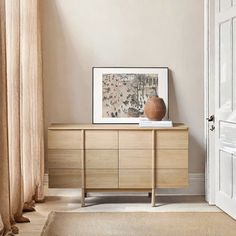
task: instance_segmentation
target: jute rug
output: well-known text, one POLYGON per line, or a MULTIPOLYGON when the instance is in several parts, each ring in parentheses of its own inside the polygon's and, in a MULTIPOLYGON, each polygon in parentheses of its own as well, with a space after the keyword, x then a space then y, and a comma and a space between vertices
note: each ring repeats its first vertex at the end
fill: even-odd
POLYGON ((129 236, 203 236, 236 236, 236 221, 234 220, 224 213, 199 213, 201 212, 193 213, 153 213, 149 212, 131 213, 119 213, 121 212, 113 213, 79 213, 73 212, 69 213, 59 212, 51 212, 41 235, 44 236, 118 236, 122 235, 129 236))

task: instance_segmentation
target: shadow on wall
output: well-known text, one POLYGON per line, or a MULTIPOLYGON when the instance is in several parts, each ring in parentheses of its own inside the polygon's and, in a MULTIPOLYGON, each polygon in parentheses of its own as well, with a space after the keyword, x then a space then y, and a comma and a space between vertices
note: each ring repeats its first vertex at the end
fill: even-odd
MULTIPOLYGON (((48 14, 43 16, 43 25, 42 29, 43 33, 42 43, 43 59, 44 96, 45 144, 45 165, 47 168, 47 128, 52 123, 74 123, 85 122, 80 120, 80 115, 76 107, 80 107, 80 112, 82 109, 86 116, 88 117, 91 112, 89 109, 93 106, 85 101, 90 101, 91 87, 91 80, 87 80, 81 77, 80 75, 85 73, 82 71, 90 67, 83 61, 83 65, 81 65, 78 47, 73 47, 74 44, 72 40, 71 33, 66 25, 66 21, 60 11, 59 1, 44 1, 43 8, 43 14, 48 14), (50 19, 49 21, 48 12, 50 12, 50 19)), ((90 59, 91 58, 91 54, 87 47, 86 49, 86 53, 90 59)))
POLYGON ((180 120, 179 113, 178 105, 177 101, 177 97, 176 95, 174 82, 173 71, 169 69, 169 78, 168 82, 169 88, 168 94, 169 92, 169 119, 173 120, 174 122, 178 122, 180 120))
MULTIPOLYGON (((61 13, 59 1, 44 1, 44 8, 47 8, 47 12, 50 12, 50 22, 43 22, 43 36, 44 72, 44 78, 45 112, 45 126, 52 122, 80 122, 78 112, 73 105, 84 106, 84 100, 88 101, 89 91, 91 90, 90 81, 80 77, 84 68, 89 68, 84 61, 82 66, 80 62, 80 53, 77 49, 81 47, 74 47, 73 36, 67 25, 66 19, 63 18, 63 14, 61 13), (64 91, 61 94, 57 91, 64 91)), ((87 48, 86 55, 91 55, 87 48)), ((48 16, 43 19, 48 20, 48 16)), ((91 104, 86 104, 87 108, 91 104)), ((83 110, 86 114, 86 109, 83 110)))
POLYGON ((185 123, 188 127, 189 125, 189 171, 190 171, 196 168, 195 163, 196 165, 196 162, 200 169, 201 166, 205 166, 205 158, 199 158, 201 157, 205 157, 204 150, 204 146, 200 143, 198 141, 192 134, 192 131, 190 125, 187 121, 183 120, 182 119, 180 113, 180 108, 178 104, 178 101, 177 96, 175 90, 174 73, 173 71, 169 69, 169 119, 173 121, 179 123, 177 122, 185 123), (197 150, 194 153, 193 150, 197 150))

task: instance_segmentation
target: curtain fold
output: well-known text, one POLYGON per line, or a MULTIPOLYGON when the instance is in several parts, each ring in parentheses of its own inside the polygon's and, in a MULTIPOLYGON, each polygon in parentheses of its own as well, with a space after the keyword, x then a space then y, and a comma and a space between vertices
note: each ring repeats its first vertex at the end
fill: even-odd
POLYGON ((41 33, 39 0, 0 0, 0 41, 1 45, 0 54, 0 68, 1 72, 0 85, 0 235, 7 232, 17 233, 17 229, 13 226, 15 222, 25 222, 30 221, 22 216, 23 210, 34 210, 32 208, 34 201, 43 201, 44 197, 43 190, 44 159, 43 122, 42 60, 41 49, 41 33))
POLYGON ((10 205, 9 172, 8 146, 7 122, 7 83, 6 60, 6 30, 5 26, 6 21, 5 8, 5 1, 0 0, 0 59, 0 210, 1 220, 0 225, 2 225, 0 231, 3 236, 4 232, 8 232, 11 230, 10 215, 10 205))
POLYGON ((6 30, 7 52, 7 97, 8 119, 8 127, 9 157, 9 163, 11 167, 9 170, 10 178, 10 182, 11 190, 10 199, 12 214, 12 218, 14 218, 18 221, 22 214, 23 201, 22 186, 23 188, 22 177, 21 165, 20 144, 20 62, 19 58, 20 52, 20 36, 19 21, 20 17, 19 10, 19 1, 13 1, 9 0, 11 1, 6 1, 6 30))

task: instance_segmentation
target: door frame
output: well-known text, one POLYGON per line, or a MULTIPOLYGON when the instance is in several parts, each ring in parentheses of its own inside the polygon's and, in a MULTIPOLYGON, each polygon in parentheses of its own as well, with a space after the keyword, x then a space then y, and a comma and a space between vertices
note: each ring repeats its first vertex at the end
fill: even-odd
POLYGON ((209 128, 209 123, 207 119, 210 115, 214 114, 214 105, 211 100, 212 92, 216 87, 211 85, 214 84, 214 78, 215 74, 214 69, 215 69, 214 42, 214 34, 215 28, 214 24, 215 0, 204 0, 204 128, 205 160, 205 192, 206 200, 209 204, 214 205, 215 203, 215 158, 214 154, 215 146, 211 144, 215 141, 209 139, 214 139, 214 133, 211 134, 209 128))

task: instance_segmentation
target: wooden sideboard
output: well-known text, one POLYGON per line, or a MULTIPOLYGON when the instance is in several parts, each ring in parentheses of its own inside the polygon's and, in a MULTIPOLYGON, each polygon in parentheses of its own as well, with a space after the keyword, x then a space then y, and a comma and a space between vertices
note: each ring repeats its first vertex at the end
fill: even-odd
POLYGON ((105 125, 83 124, 52 124, 48 129, 48 152, 49 188, 81 188, 81 203, 83 207, 85 203, 85 194, 88 192, 113 191, 143 191, 152 192, 152 206, 155 206, 155 188, 182 188, 188 186, 188 128, 182 124, 176 124, 171 128, 141 128, 136 125, 105 125))

